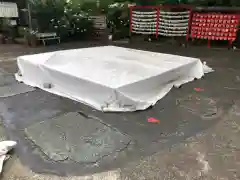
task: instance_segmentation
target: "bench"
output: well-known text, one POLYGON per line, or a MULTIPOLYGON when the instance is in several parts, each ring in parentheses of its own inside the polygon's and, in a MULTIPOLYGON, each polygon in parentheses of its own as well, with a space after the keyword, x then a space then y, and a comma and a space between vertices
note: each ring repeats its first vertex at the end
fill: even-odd
POLYGON ((44 41, 51 40, 57 40, 59 44, 61 41, 61 40, 59 36, 58 37, 56 33, 37 33, 36 36, 37 40, 42 41, 44 46, 46 45, 46 42, 44 41))

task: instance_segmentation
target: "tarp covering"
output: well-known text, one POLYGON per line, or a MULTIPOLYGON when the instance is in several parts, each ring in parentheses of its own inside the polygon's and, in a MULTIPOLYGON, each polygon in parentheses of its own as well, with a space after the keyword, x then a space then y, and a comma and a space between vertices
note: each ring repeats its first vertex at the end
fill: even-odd
POLYGON ((159 53, 138 50, 111 46, 104 46, 102 47, 85 48, 30 55, 22 56, 18 57, 18 61, 19 73, 15 75, 17 80, 31 86, 38 87, 49 92, 75 100, 93 107, 98 110, 105 111, 130 111, 143 110, 153 105, 167 94, 173 86, 177 87, 192 80, 201 78, 204 74, 204 69, 205 65, 199 59, 159 53))

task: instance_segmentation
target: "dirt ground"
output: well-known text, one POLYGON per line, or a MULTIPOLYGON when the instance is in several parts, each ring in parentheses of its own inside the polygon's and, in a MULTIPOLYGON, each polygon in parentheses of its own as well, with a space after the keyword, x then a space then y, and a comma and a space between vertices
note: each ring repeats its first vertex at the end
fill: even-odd
MULTIPOLYGON (((214 125, 198 133, 191 137, 188 137, 185 141, 179 142, 161 149, 156 153, 147 157, 143 157, 128 163, 123 167, 113 170, 85 176, 74 176, 70 174, 66 177, 62 177, 54 175, 44 174, 38 174, 31 171, 26 165, 22 163, 14 152, 11 159, 6 162, 4 167, 4 171, 2 175, 2 180, 52 180, 56 179, 65 180, 99 179, 140 180, 236 180, 240 179, 240 143, 239 139, 240 135, 240 63, 239 59, 240 55, 240 51, 233 51, 225 49, 208 49, 204 47, 191 47, 185 48, 174 45, 165 45, 149 43, 142 43, 141 45, 134 43, 133 44, 124 46, 160 52, 175 54, 200 58, 202 61, 206 61, 208 65, 212 67, 215 71, 210 77, 206 76, 203 81, 191 83, 182 89, 190 94, 194 87, 204 88, 203 94, 228 103, 231 106, 224 108, 224 111, 217 117, 218 121, 214 125)), ((0 60, 13 61, 13 62, 5 62, 0 65, 13 74, 16 69, 16 65, 13 60, 18 56, 22 54, 26 54, 38 52, 51 51, 59 49, 85 47, 86 44, 81 44, 62 45, 62 47, 57 47, 53 46, 48 49, 44 48, 34 49, 28 49, 17 46, 14 48, 5 50, 0 48, 1 54, 0 60)), ((0 140, 7 139, 4 126, 0 126, 0 140)), ((97 45, 97 43, 89 43, 92 45, 97 45)), ((205 119, 205 121, 210 121, 210 119, 205 119)))

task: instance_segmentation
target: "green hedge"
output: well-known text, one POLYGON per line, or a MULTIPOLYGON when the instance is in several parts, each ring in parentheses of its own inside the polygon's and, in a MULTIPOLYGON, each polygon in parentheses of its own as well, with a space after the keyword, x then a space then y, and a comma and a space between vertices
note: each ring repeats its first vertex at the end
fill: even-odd
POLYGON ((93 25, 89 18, 88 12, 83 11, 81 3, 75 4, 71 2, 67 2, 63 0, 37 0, 31 2, 32 16, 32 25, 34 30, 41 32, 57 32, 62 38, 66 38, 72 36, 77 36, 82 37, 86 35, 91 32, 93 25))

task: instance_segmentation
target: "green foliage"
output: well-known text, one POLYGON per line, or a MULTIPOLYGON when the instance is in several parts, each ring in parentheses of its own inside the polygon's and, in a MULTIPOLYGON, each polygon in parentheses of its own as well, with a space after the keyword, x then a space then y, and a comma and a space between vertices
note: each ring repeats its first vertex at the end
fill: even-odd
POLYGON ((125 37, 129 35, 129 10, 128 6, 129 2, 127 0, 126 2, 109 4, 107 12, 108 26, 111 30, 114 35, 121 37, 125 37))
POLYGON ((31 2, 33 25, 33 29, 38 31, 41 32, 57 32, 61 37, 78 36, 84 36, 91 31, 92 27, 92 22, 89 20, 88 13, 84 12, 81 7, 81 5, 83 4, 74 2, 75 3, 74 5, 72 1, 58 0, 44 0, 40 1, 40 0, 31 2))

